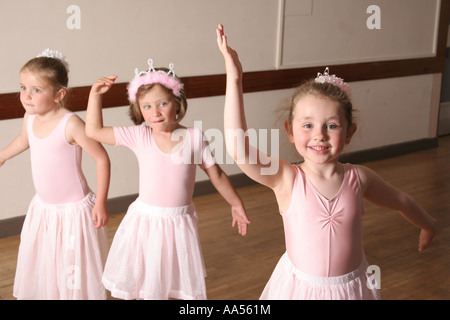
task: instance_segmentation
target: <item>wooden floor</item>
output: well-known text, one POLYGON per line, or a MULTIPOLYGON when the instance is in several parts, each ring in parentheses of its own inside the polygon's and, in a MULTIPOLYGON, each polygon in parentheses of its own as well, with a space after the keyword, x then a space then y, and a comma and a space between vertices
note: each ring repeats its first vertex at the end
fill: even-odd
MULTIPOLYGON (((367 203, 364 219, 364 241, 367 258, 370 264, 379 266, 381 273, 381 294, 383 299, 396 300, 436 299, 443 300, 450 300, 450 136, 440 138, 438 148, 378 161, 363 164, 375 170, 389 182, 413 196, 439 221, 439 229, 434 241, 428 249, 420 254, 417 250, 419 230, 405 221, 396 212, 384 210, 367 203)), ((237 189, 244 201, 251 222, 247 237, 238 236, 236 230, 231 228, 230 210, 227 204, 216 194, 193 198, 199 217, 199 233, 208 276, 206 282, 209 299, 249 300, 258 299, 278 260, 285 250, 282 224, 273 193, 267 188, 257 185, 237 189)), ((19 240, 18 236, 0 239, 0 299, 13 299, 12 290, 19 240)), ((111 239, 124 214, 112 215, 108 228, 109 235, 111 239)))

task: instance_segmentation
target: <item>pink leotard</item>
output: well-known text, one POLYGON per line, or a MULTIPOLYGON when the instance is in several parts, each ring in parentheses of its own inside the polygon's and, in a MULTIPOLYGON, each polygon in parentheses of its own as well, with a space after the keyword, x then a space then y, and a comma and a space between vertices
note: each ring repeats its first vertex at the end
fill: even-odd
POLYGON ((35 137, 33 129, 34 115, 29 115, 27 127, 31 158, 32 174, 34 183, 38 196, 45 202, 51 204, 64 204, 78 201, 84 198, 90 190, 81 168, 82 151, 81 147, 77 145, 72 145, 66 141, 65 133, 66 123, 74 113, 66 113, 56 127, 47 137, 43 138, 35 137))
POLYGON ((307 274, 324 277, 332 277, 346 274, 356 269, 361 263, 364 257, 362 238, 362 231, 363 199, 358 172, 356 167, 350 164, 344 164, 345 175, 340 190, 333 198, 328 200, 322 195, 318 191, 308 179, 300 168, 296 167, 297 171, 293 189, 291 203, 287 211, 282 214, 284 224, 286 247, 289 258, 297 269, 307 274))
POLYGON ((168 154, 161 151, 157 145, 152 133, 152 129, 146 125, 126 127, 114 127, 116 145, 128 146, 136 155, 139 163, 139 199, 144 202, 150 205, 162 207, 177 207, 187 205, 191 203, 194 189, 196 169, 197 163, 203 170, 215 164, 215 162, 208 145, 206 141, 203 137, 203 133, 198 128, 186 128, 186 137, 183 141, 181 150, 172 154, 168 154))

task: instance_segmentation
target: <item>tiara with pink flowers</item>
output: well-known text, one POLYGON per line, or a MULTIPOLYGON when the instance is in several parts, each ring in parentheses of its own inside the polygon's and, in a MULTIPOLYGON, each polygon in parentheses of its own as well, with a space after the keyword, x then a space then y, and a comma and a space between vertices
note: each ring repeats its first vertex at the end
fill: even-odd
POLYGON ((42 57, 46 57, 60 60, 61 62, 65 67, 68 73, 69 69, 69 64, 65 56, 60 52, 56 50, 52 50, 48 48, 46 48, 46 49, 36 56, 36 58, 42 57))
POLYGON ((156 83, 160 84, 173 91, 173 94, 178 97, 180 97, 183 88, 183 84, 175 75, 173 62, 169 64, 169 71, 167 72, 160 70, 156 70, 153 66, 153 60, 149 58, 148 63, 149 67, 147 71, 141 71, 140 73, 136 67, 135 72, 135 76, 129 83, 127 87, 128 93, 128 98, 131 104, 132 103, 136 102, 136 95, 139 88, 143 85, 147 85, 156 83))
POLYGON ((325 74, 318 73, 316 79, 315 77, 315 82, 320 83, 329 83, 335 85, 345 92, 346 93, 348 97, 350 97, 351 91, 350 87, 349 86, 343 79, 338 77, 335 75, 330 75, 329 72, 329 67, 326 67, 324 73, 325 74))

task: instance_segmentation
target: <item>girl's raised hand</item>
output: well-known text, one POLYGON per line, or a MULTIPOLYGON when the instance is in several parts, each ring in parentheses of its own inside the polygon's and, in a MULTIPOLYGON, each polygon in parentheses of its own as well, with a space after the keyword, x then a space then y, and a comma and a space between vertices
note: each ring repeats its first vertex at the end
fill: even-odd
POLYGON ((119 76, 113 75, 105 77, 103 77, 99 78, 93 85, 91 89, 91 93, 101 95, 107 92, 111 87, 119 76))
POLYGON ((239 79, 242 77, 242 71, 243 73, 241 62, 240 64, 239 58, 237 52, 228 46, 228 41, 226 35, 224 34, 224 30, 223 25, 219 24, 216 30, 217 38, 217 42, 219 49, 222 53, 224 57, 227 76, 232 78, 239 79))

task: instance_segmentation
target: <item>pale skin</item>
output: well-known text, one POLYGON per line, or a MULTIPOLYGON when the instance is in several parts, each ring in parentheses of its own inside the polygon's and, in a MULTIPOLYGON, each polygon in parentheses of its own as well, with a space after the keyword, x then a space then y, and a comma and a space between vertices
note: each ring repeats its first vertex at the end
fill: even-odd
MULTIPOLYGON (((21 153, 29 148, 27 126, 29 115, 35 115, 35 120, 33 124, 33 129, 34 133, 37 137, 44 138, 50 134, 64 116, 69 110, 59 107, 58 104, 66 95, 66 90, 62 89, 55 92, 50 84, 45 79, 34 73, 25 70, 20 73, 20 100, 26 112, 24 116, 21 132, 10 144, 0 151, 0 167, 8 160, 21 153)), ((110 178, 110 165, 109 158, 105 150, 101 144, 87 137, 85 133, 85 124, 78 116, 74 115, 68 119, 65 133, 67 141, 73 145, 79 145, 94 161, 96 166, 97 182, 96 202, 92 211, 92 219, 95 228, 101 228, 107 224, 109 217, 106 205, 107 196, 110 178)))
MULTIPOLYGON (((306 95, 298 100, 294 108, 294 114, 292 123, 284 123, 290 140, 304 160, 299 166, 311 182, 322 195, 329 199, 333 198, 341 187, 344 175, 343 165, 337 160, 345 145, 349 143, 356 129, 356 124, 349 125, 342 110, 337 102, 318 95, 306 95)), ((426 246, 430 244, 435 234, 436 226, 436 220, 427 213, 413 198, 384 181, 379 175, 369 168, 359 165, 358 169, 364 198, 378 206, 398 211, 406 220, 420 228, 418 251, 423 251, 426 246)), ((224 58, 227 78, 227 82, 224 112, 224 124, 225 130, 247 129, 243 100, 242 79, 243 70, 236 51, 229 47, 227 38, 224 33, 223 25, 219 25, 216 31, 217 35, 217 44, 224 58)), ((261 169, 267 166, 258 161, 250 163, 241 161, 237 164, 245 174, 256 181, 270 188, 274 191, 281 212, 285 212, 290 205, 295 174, 295 166, 280 159, 273 159, 279 163, 279 169, 274 175, 261 175, 261 169)), ((230 153, 236 161, 236 151, 228 147, 236 145, 235 141, 226 138, 226 143, 230 153)), ((246 158, 250 155, 248 142, 245 149, 246 158)))
MULTIPOLYGON (((175 129, 186 129, 176 121, 176 114, 179 107, 175 99, 158 85, 156 85, 145 94, 138 98, 140 109, 145 121, 152 129, 152 133, 159 148, 166 153, 171 153, 175 147, 179 144, 178 140, 175 141, 171 139, 173 133, 175 129)), ((111 88, 118 76, 111 75, 106 77, 99 78, 93 85, 90 92, 86 120, 86 134, 93 139, 102 143, 112 145, 116 144, 113 127, 104 126, 102 116, 102 96, 111 88)), ((230 181, 228 177, 222 170, 219 165, 216 164, 204 170, 214 186, 225 200, 230 204, 232 213, 232 227, 237 226, 239 234, 243 236, 247 235, 247 226, 250 222, 247 217, 245 211, 242 201, 230 181)))

